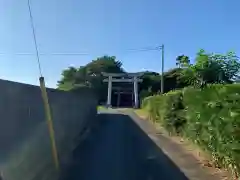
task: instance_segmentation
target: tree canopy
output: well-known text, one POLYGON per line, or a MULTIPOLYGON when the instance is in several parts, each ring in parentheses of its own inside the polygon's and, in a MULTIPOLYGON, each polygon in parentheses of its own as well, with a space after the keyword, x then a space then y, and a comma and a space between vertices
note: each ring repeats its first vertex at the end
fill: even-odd
POLYGON ((238 77, 239 72, 240 68, 240 63, 238 58, 234 52, 229 52, 225 54, 221 54, 207 53, 203 50, 200 50, 197 54, 196 58, 195 59, 195 63, 191 64, 190 62, 186 63, 185 61, 184 67, 182 73, 183 79, 185 79, 185 82, 194 85, 200 86, 204 84, 215 83, 231 83, 235 81, 238 77))
POLYGON ((98 80, 102 80, 102 72, 113 73, 121 73, 125 71, 122 68, 122 63, 119 61, 117 61, 115 56, 103 56, 94 60, 86 65, 78 68, 74 67, 70 67, 67 69, 63 70, 62 75, 62 77, 60 81, 58 81, 58 88, 64 90, 69 90, 80 87, 95 87, 98 85, 95 83, 99 83, 98 80))
MULTIPOLYGON (((167 71, 163 73, 164 79, 164 92, 189 86, 195 86, 199 87, 211 83, 231 83, 237 80, 240 68, 240 64, 239 60, 234 52, 229 52, 225 54, 220 54, 208 53, 201 49, 196 55, 196 56, 192 64, 189 56, 183 54, 175 58, 176 63, 176 67, 167 71)), ((69 91, 84 87, 89 87, 94 89, 98 94, 102 102, 106 100, 107 92, 107 84, 103 82, 104 77, 102 76, 102 72, 113 73, 120 73, 127 72, 123 69, 121 61, 117 60, 115 56, 104 56, 96 59, 92 61, 84 66, 78 67, 70 67, 62 71, 62 77, 60 81, 58 81, 58 89, 69 91)), ((142 77, 143 81, 139 86, 140 94, 143 97, 155 94, 160 92, 161 86, 161 77, 162 75, 156 72, 152 72, 146 71, 142 77)))

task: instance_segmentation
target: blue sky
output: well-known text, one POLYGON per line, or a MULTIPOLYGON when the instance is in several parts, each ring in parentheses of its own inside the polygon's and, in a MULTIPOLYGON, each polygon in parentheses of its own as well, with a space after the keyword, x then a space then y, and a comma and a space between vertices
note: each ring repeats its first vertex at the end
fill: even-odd
MULTIPOLYGON (((158 51, 154 51, 130 53, 127 49, 140 49, 146 47, 153 47, 165 43, 165 48, 166 69, 174 67, 176 56, 183 54, 188 55, 193 58, 197 51, 202 48, 210 52, 216 52, 223 53, 230 50, 233 50, 240 53, 240 29, 239 20, 240 14, 239 9, 240 5, 240 1, 234 0, 230 1, 222 0, 181 0, 81 0, 31 0, 32 10, 39 48, 40 54, 45 54, 40 57, 44 76, 49 87, 55 87, 56 83, 60 78, 61 71, 71 65, 79 66, 85 64, 95 58, 106 54, 115 56, 122 61, 125 69, 129 71, 150 70, 161 71, 161 53, 158 51), (80 52, 87 53, 87 55, 81 56, 53 56, 52 53, 78 53, 80 52)), ((36 62, 36 57, 33 55, 19 55, 19 53, 35 54, 34 47, 27 4, 27 0, 0 0, 0 78, 32 84, 38 84, 38 79, 39 75, 36 62)))

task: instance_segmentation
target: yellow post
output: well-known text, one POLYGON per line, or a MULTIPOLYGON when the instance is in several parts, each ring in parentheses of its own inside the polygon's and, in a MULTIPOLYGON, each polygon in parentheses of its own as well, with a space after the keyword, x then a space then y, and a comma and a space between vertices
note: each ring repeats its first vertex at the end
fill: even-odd
POLYGON ((42 92, 42 96, 44 104, 45 113, 48 127, 50 136, 51 143, 52 149, 53 158, 57 172, 59 169, 59 165, 58 154, 55 140, 54 129, 51 114, 50 107, 49 105, 47 93, 45 85, 44 77, 41 77, 39 78, 41 91, 42 92))

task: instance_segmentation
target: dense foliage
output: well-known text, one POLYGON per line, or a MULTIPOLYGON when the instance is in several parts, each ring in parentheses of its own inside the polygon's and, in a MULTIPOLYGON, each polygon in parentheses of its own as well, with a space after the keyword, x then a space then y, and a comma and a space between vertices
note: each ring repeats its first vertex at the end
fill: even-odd
POLYGON ((142 105, 149 113, 151 119, 162 124, 170 133, 186 136, 205 150, 211 153, 213 159, 218 166, 225 167, 231 169, 235 174, 240 173, 240 93, 240 84, 222 85, 209 85, 203 89, 198 89, 190 87, 161 95, 152 96, 145 98, 142 105))
MULTIPOLYGON (((86 87, 91 87, 95 89, 99 96, 101 102, 106 102, 107 94, 107 84, 103 82, 104 77, 102 76, 101 72, 114 73, 120 73, 125 72, 120 61, 116 60, 116 57, 110 56, 103 56, 94 60, 86 65, 78 68, 76 67, 70 67, 62 72, 62 77, 58 84, 59 89, 68 91, 71 90, 75 90, 79 88, 86 87)), ((147 96, 155 94, 159 92, 161 88, 161 77, 158 73, 154 72, 150 72, 146 71, 142 77, 143 81, 139 86, 140 95, 141 99, 147 96)), ((180 77, 181 75, 181 68, 176 68, 170 70, 164 74, 165 84, 165 89, 164 87, 165 92, 173 89, 180 88, 187 86, 188 84, 182 81, 180 77)), ((123 87, 130 85, 122 84, 117 85, 123 87)))
POLYGON ((160 94, 147 97, 142 101, 142 107, 148 112, 150 119, 160 124, 166 128, 170 134, 177 134, 188 138, 198 145, 204 150, 208 151, 211 155, 214 162, 218 167, 223 167, 227 168, 233 172, 234 176, 239 177, 240 173, 240 88, 240 84, 233 84, 234 81, 239 82, 238 79, 240 64, 238 59, 234 52, 230 52, 225 55, 207 53, 203 50, 200 50, 197 54, 194 63, 191 63, 188 56, 182 55, 177 57, 176 64, 178 67, 171 75, 175 74, 176 82, 184 88, 176 90, 176 87, 171 87, 167 90, 174 90, 161 95, 160 94))
POLYGON ((203 86, 210 83, 231 83, 237 79, 240 68, 240 65, 239 60, 235 53, 231 52, 228 52, 228 53, 224 55, 218 54, 213 54, 207 53, 203 50, 200 50, 197 54, 197 55, 195 59, 195 63, 191 64, 190 63, 189 59, 185 56, 183 55, 177 58, 177 63, 178 65, 179 63, 182 68, 182 73, 183 79, 192 85, 197 86, 203 86))
MULTIPOLYGON (((240 64, 234 52, 230 52, 225 55, 215 54, 211 53, 207 53, 203 50, 200 50, 197 54, 194 63, 191 63, 190 58, 185 55, 181 55, 176 58, 176 63, 177 67, 169 70, 163 74, 164 78, 164 92, 182 88, 190 85, 200 87, 210 83, 231 83, 237 79, 240 67, 240 64)), ((70 90, 77 89, 83 87, 91 87, 95 89, 99 96, 102 101, 106 101, 107 91, 107 84, 102 82, 104 77, 102 76, 101 72, 116 73, 121 73, 126 71, 122 67, 122 63, 113 56, 104 56, 96 59, 84 66, 78 67, 70 67, 62 72, 62 77, 58 84, 58 88, 64 90, 70 90)), ((144 72, 144 75, 142 77, 143 81, 140 85, 139 89, 141 98, 158 93, 161 88, 161 75, 156 72, 144 72)), ((120 85, 124 87, 124 84, 120 85)))
POLYGON ((116 57, 112 56, 103 56, 94 60, 86 65, 78 68, 74 67, 70 67, 62 72, 62 77, 61 79, 58 83, 58 87, 59 89, 68 91, 71 90, 75 90, 79 88, 85 87, 89 87, 94 88, 99 97, 100 101, 106 101, 107 89, 107 84, 103 82, 104 77, 102 76, 102 72, 113 73, 120 73, 124 72, 121 62, 116 60, 116 57))

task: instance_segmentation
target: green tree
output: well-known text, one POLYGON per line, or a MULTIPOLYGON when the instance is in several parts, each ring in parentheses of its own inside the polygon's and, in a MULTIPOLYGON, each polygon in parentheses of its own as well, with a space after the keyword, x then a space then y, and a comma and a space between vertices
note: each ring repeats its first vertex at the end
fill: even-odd
POLYGON ((146 73, 145 71, 142 77, 141 77, 143 81, 144 82, 140 83, 140 91, 146 91, 145 93, 146 95, 146 92, 153 93, 153 94, 158 92, 160 89, 160 77, 159 73, 146 71, 146 73))
POLYGON ((210 83, 230 83, 234 81, 238 74, 240 69, 240 63, 235 53, 231 52, 226 54, 227 55, 215 54, 211 54, 207 53, 203 50, 200 50, 197 54, 195 62, 195 64, 189 64, 188 68, 184 69, 183 72, 183 76, 185 81, 190 84, 198 86, 203 86, 210 83))
POLYGON ((63 71, 61 75, 62 75, 62 77, 60 81, 58 81, 58 85, 57 83, 58 89, 65 90, 70 90, 74 88, 75 81, 78 71, 78 69, 74 67, 70 67, 64 70, 63 71))
POLYGON ((218 62, 223 70, 222 79, 226 81, 233 81, 237 79, 239 74, 240 68, 240 62, 238 57, 237 57, 235 52, 231 52, 231 51, 224 55, 218 54, 214 54, 210 57, 213 59, 218 62))
POLYGON ((164 85, 165 83, 164 91, 167 92, 171 90, 182 88, 191 85, 185 81, 182 73, 183 69, 181 68, 173 68, 175 69, 171 69, 164 73, 164 85))
POLYGON ((189 57, 184 55, 181 55, 177 57, 176 60, 176 64, 178 67, 179 68, 187 68, 189 66, 190 62, 190 61, 189 57))
MULTIPOLYGON (((164 72, 164 92, 168 92, 168 91, 185 87, 191 85, 184 81, 182 73, 183 69, 179 68, 173 68, 175 69, 171 69, 166 72, 164 72)), ((159 73, 153 72, 144 72, 144 74, 142 77, 143 81, 140 85, 140 90, 143 91, 144 91, 143 95, 147 94, 152 95, 157 93, 160 92, 161 86, 161 76, 159 73)))
POLYGON ((60 81, 58 81, 58 88, 60 89, 69 91, 70 90, 75 90, 79 88, 85 87, 89 87, 94 89, 97 93, 99 95, 100 99, 104 99, 106 98, 107 88, 107 84, 103 82, 104 77, 102 76, 102 72, 113 73, 123 73, 124 71, 122 67, 122 63, 121 62, 116 60, 116 57, 112 56, 104 56, 96 59, 84 66, 82 66, 78 68, 70 67, 62 72, 62 77, 60 81))

